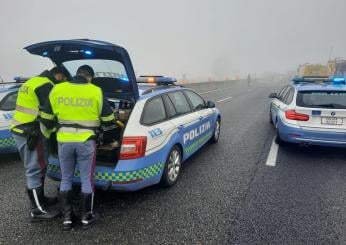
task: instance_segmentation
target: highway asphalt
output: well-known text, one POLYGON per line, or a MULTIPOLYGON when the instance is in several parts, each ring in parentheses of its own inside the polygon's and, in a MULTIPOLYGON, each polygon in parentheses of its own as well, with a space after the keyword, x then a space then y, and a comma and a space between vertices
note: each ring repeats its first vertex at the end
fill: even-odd
MULTIPOLYGON (((178 183, 170 189, 154 186, 132 193, 123 193, 99 191, 96 194, 96 204, 100 217, 99 222, 86 232, 78 227, 69 232, 62 232, 61 227, 61 220, 43 223, 31 224, 27 222, 29 205, 25 192, 24 177, 22 164, 16 155, 3 156, 0 160, 0 244, 185 244, 346 244, 346 151, 341 149, 287 145, 279 148, 273 166, 265 165, 275 132, 269 121, 269 93, 278 91, 283 84, 278 82, 254 81, 249 85, 245 82, 227 82, 186 85, 199 91, 205 99, 214 101, 222 114, 222 131, 220 140, 217 144, 204 146, 201 150, 185 163, 178 183)), ((48 179, 47 188, 51 195, 56 194, 58 183, 48 179)))

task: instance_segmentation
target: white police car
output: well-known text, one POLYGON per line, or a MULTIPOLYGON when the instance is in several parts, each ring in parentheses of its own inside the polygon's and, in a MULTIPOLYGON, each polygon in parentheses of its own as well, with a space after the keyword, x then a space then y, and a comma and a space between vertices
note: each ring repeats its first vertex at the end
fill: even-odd
MULTIPOLYGON (((50 58, 55 64, 60 66, 73 76, 80 65, 88 64, 94 69, 96 76, 92 82, 101 88, 108 99, 114 111, 117 122, 112 126, 104 129, 100 132, 94 181, 96 187, 107 189, 134 191, 160 182, 167 186, 173 185, 177 180, 181 170, 181 164, 205 144, 210 141, 217 142, 219 138, 221 118, 219 111, 212 102, 207 102, 195 92, 190 89, 174 85, 174 79, 162 77, 144 77, 136 78, 129 55, 125 49, 114 44, 93 40, 65 40, 40 43, 25 47, 30 53, 50 58)), ((49 162, 47 175, 55 179, 61 178, 58 158, 51 156, 49 162)), ((78 166, 75 173, 74 183, 80 184, 78 166)))
POLYGON ((21 80, 19 79, 12 83, 0 83, 0 154, 7 153, 12 153, 17 152, 17 148, 14 140, 10 131, 9 130, 10 124, 12 120, 17 98, 18 90, 21 84, 21 80))
POLYGON ((346 90, 345 79, 342 77, 337 77, 333 79, 326 77, 303 77, 294 79, 292 84, 286 86, 278 93, 273 93, 268 97, 272 98, 270 106, 270 122, 273 123, 276 129, 276 142, 280 144, 284 142, 299 143, 305 145, 317 145, 346 147, 346 90))

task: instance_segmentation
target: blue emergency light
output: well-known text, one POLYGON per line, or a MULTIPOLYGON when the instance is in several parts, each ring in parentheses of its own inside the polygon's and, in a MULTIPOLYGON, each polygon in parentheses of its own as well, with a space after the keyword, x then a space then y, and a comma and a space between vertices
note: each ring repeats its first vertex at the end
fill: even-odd
POLYGON ((345 84, 345 77, 337 76, 335 76, 332 81, 334 82, 332 83, 339 84, 345 84))
POLYGON ((92 51, 88 50, 86 50, 83 52, 87 55, 92 55, 92 51))
POLYGON ((120 74, 119 79, 121 79, 123 81, 128 82, 129 80, 129 79, 126 74, 120 74))

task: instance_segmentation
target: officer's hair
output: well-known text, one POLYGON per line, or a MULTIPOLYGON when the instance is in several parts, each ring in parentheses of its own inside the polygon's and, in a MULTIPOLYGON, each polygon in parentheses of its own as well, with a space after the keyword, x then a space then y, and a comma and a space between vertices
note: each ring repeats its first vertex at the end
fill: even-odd
POLYGON ((77 71, 77 75, 84 76, 82 77, 91 76, 92 78, 92 75, 87 71, 81 69, 77 71))
POLYGON ((55 66, 57 67, 54 67, 49 71, 52 76, 54 76, 58 74, 64 74, 66 76, 65 72, 61 67, 55 66))

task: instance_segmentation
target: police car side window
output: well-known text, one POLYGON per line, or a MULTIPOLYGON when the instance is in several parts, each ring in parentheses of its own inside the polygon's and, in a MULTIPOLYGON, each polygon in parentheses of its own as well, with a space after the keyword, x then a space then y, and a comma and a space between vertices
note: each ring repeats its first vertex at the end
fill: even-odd
POLYGON ((294 89, 292 88, 290 88, 284 100, 285 105, 286 104, 290 104, 292 102, 294 94, 294 89))
POLYGON ((184 91, 184 92, 190 101, 192 105, 194 111, 200 110, 204 108, 205 108, 205 104, 204 100, 200 96, 195 93, 191 91, 184 91))
POLYGON ((284 99, 286 95, 289 88, 287 85, 280 93, 279 95, 279 99, 282 101, 284 101, 284 99))
POLYGON ((160 97, 155 97, 147 102, 143 111, 141 122, 142 123, 146 125, 150 125, 164 121, 167 118, 165 109, 162 98, 160 97))
POLYGON ((185 114, 191 112, 191 110, 187 100, 183 94, 182 92, 171 92, 173 93, 169 93, 168 95, 171 100, 178 115, 185 114))
POLYGON ((0 105, 0 109, 6 111, 10 111, 15 109, 16 105, 17 93, 11 93, 13 94, 9 94, 1 101, 0 105))
POLYGON ((163 95, 164 102, 166 109, 166 111, 169 117, 172 118, 176 116, 177 114, 177 113, 174 107, 172 102, 168 96, 168 95, 164 94, 166 95, 163 95))

